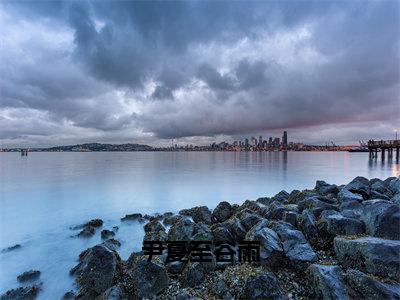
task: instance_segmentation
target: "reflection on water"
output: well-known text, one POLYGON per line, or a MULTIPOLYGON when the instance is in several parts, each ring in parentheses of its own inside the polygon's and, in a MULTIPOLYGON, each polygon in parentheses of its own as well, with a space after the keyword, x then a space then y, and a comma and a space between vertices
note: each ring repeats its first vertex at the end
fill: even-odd
POLYGON ((143 233, 142 224, 122 224, 119 219, 126 214, 136 212, 149 213, 175 211, 197 205, 206 205, 212 209, 223 199, 235 203, 240 203, 247 199, 273 195, 282 190, 313 188, 316 180, 324 180, 330 183, 343 184, 358 176, 385 178, 399 175, 398 164, 392 160, 369 159, 368 153, 324 152, 97 152, 93 153, 30 153, 28 157, 22 157, 17 153, 0 153, 0 249, 19 243, 23 246, 19 251, 0 254, 0 293, 10 288, 18 286, 16 276, 31 268, 41 270, 45 289, 39 294, 42 299, 60 298, 73 285, 67 271, 73 266, 80 251, 101 241, 99 234, 87 240, 70 238, 71 232, 69 227, 97 217, 102 218, 105 222, 104 228, 108 229, 116 225, 121 227, 116 236, 122 242, 121 253, 125 258, 133 251, 139 249, 143 233))

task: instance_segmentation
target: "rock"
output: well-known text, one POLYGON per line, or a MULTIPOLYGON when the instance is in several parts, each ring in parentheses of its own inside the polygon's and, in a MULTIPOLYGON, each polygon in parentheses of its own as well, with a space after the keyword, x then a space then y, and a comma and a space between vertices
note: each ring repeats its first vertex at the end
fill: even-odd
POLYGON ((136 297, 140 299, 145 298, 152 298, 163 291, 164 289, 168 287, 169 282, 169 278, 165 269, 161 265, 151 261, 149 262, 146 260, 138 260, 134 267, 131 275, 135 292, 136 293, 136 297))
POLYGON ((333 241, 333 238, 338 235, 357 235, 361 234, 365 232, 365 227, 363 223, 359 220, 345 217, 336 211, 328 210, 324 210, 321 214, 318 224, 319 235, 325 237, 330 237, 331 241, 333 241))
POLYGON ((0 296, 0 300, 25 300, 36 299, 36 298, 38 294, 41 289, 41 285, 34 285, 23 287, 21 287, 14 289, 9 290, 0 296))
POLYGON ((168 240, 175 241, 189 241, 191 238, 194 230, 194 226, 193 222, 188 219, 181 219, 178 221, 173 225, 171 227, 168 232, 168 240))
POLYGON ((365 237, 354 239, 348 239, 340 237, 336 237, 334 240, 334 249, 338 260, 345 268, 349 267, 358 269, 362 271, 386 278, 397 279, 400 277, 400 241, 388 240, 372 237, 365 237))
POLYGON ((312 196, 306 198, 302 201, 299 204, 299 209, 302 211, 307 208, 310 209, 317 218, 319 217, 322 211, 327 210, 338 210, 337 206, 330 203, 328 203, 329 199, 321 196, 312 196))
POLYGON ((35 280, 39 278, 41 273, 39 270, 30 270, 23 273, 18 276, 17 277, 17 278, 19 282, 23 282, 31 280, 35 280))
POLYGON ((241 295, 240 299, 286 299, 277 279, 272 273, 268 272, 261 275, 249 278, 246 282, 241 295))
POLYGON ((1 250, 2 253, 4 253, 16 250, 21 248, 22 246, 20 244, 16 244, 12 246, 10 246, 1 250))
POLYGON ((392 239, 400 239, 400 206, 389 201, 383 200, 370 200, 363 202, 363 213, 361 217, 366 226, 367 233, 373 236, 392 239))
POLYGON ((115 236, 115 233, 113 231, 109 230, 105 230, 107 229, 101 231, 101 238, 103 239, 107 239, 115 236))
POLYGON ((69 291, 67 292, 63 295, 62 300, 74 300, 76 297, 75 293, 73 291, 69 291))
POLYGON ((249 231, 246 235, 246 241, 260 241, 260 262, 272 266, 280 266, 282 263, 284 255, 282 247, 277 233, 268 227, 268 221, 262 220, 249 231))
POLYGON ((191 238, 192 241, 211 241, 213 238, 212 232, 208 225, 201 223, 195 223, 193 228, 193 234, 191 238))
POLYGON ((189 209, 181 210, 178 214, 191 216, 194 222, 197 223, 204 223, 210 225, 212 224, 212 215, 210 210, 205 206, 200 206, 189 209))
POLYGON ((128 298, 124 291, 122 286, 120 285, 115 285, 117 286, 113 286, 106 290, 100 297, 96 298, 96 300, 119 300, 128 299, 128 298))
POLYGON ((363 177, 359 176, 358 176, 345 186, 344 189, 357 194, 361 195, 364 199, 368 199, 370 194, 370 187, 369 180, 363 177))
POLYGON ((78 234, 77 236, 80 237, 89 237, 94 235, 95 233, 95 228, 92 226, 85 226, 78 234))
POLYGON ((72 230, 80 229, 84 229, 86 227, 91 227, 95 228, 100 227, 103 225, 103 221, 100 219, 93 219, 81 225, 75 226, 70 229, 74 229, 72 230))
POLYGON ((166 226, 171 226, 179 222, 184 222, 182 221, 186 218, 180 215, 172 215, 174 216, 165 217, 163 221, 163 224, 166 226))
POLYGON ((295 227, 297 227, 297 220, 298 220, 300 215, 296 212, 292 211, 284 211, 282 218, 282 220, 288 223, 289 223, 295 227))
POLYGON ((241 241, 245 239, 246 234, 246 230, 237 217, 231 217, 229 220, 223 223, 224 224, 226 225, 229 231, 232 235, 235 241, 241 241))
POLYGON ((236 216, 239 220, 245 229, 247 231, 260 221, 262 218, 257 215, 256 213, 249 209, 243 209, 236 214, 236 216))
POLYGON ((205 273, 204 268, 202 264, 198 262, 194 262, 196 263, 190 263, 186 269, 183 275, 183 283, 185 286, 192 287, 198 286, 200 284, 204 282, 205 278, 205 273))
POLYGON ((400 205, 400 192, 398 193, 396 193, 391 199, 392 202, 398 205, 400 205))
POLYGON ((361 215, 363 212, 363 204, 356 200, 349 200, 341 203, 339 208, 343 216, 358 219, 360 219, 361 215))
POLYGON ((114 280, 118 275, 120 271, 120 265, 121 261, 119 255, 114 251, 103 245, 97 245, 84 251, 80 255, 80 261, 78 265, 71 270, 71 274, 76 276, 76 281, 80 287, 79 296, 85 298, 93 298, 100 295, 113 285, 114 280))
POLYGON ((311 210, 307 209, 303 210, 302 214, 299 220, 299 226, 304 234, 311 243, 311 244, 315 245, 319 244, 320 239, 318 233, 315 216, 314 215, 311 210))
POLYGON ((213 209, 212 215, 216 221, 221 223, 227 220, 233 215, 233 211, 232 207, 229 202, 224 201, 222 202, 220 202, 214 210, 213 209))
POLYGON ((277 201, 272 202, 268 208, 268 212, 266 217, 269 219, 272 219, 281 220, 285 211, 284 205, 277 201))
POLYGON ((167 237, 167 233, 164 231, 149 231, 151 232, 146 232, 144 236, 143 241, 166 241, 168 236, 167 237))
POLYGON ((143 220, 143 218, 142 214, 138 213, 134 213, 132 214, 128 214, 124 216, 126 217, 121 218, 121 221, 139 221, 143 220))
POLYGON ((282 221, 278 221, 273 224, 272 228, 278 235, 282 242, 283 249, 288 259, 301 267, 301 262, 313 262, 317 260, 317 256, 304 236, 303 233, 297 230, 290 224, 282 221))
POLYGON ((213 237, 213 241, 214 245, 217 245, 225 243, 232 244, 236 242, 233 236, 225 224, 216 224, 211 227, 211 229, 213 237))
POLYGON ((338 194, 338 198, 339 202, 355 201, 361 202, 363 201, 363 197, 361 195, 354 193, 350 192, 350 191, 343 188, 338 194))
POLYGON ((281 191, 270 199, 274 200, 272 201, 277 201, 283 203, 287 203, 288 201, 289 193, 287 193, 287 192, 283 190, 281 191))
POLYGON ((173 261, 165 264, 166 268, 168 273, 175 274, 181 274, 183 271, 187 263, 188 262, 182 261, 173 261))
POLYGON ((386 195, 390 197, 389 198, 391 197, 393 193, 392 192, 388 187, 388 185, 383 181, 379 179, 373 179, 369 182, 371 183, 371 199, 373 195, 372 194, 374 192, 382 195, 386 195))
POLYGON ((320 180, 319 179, 316 183, 315 190, 319 193, 323 195, 331 194, 335 194, 336 195, 339 191, 338 187, 337 186, 333 184, 334 185, 329 184, 324 181, 320 180))
POLYGON ((388 188, 393 192, 391 193, 395 194, 400 192, 400 180, 399 178, 396 178, 392 179, 389 183, 388 188))
POLYGON ((102 244, 103 245, 110 249, 110 250, 117 251, 117 250, 121 245, 121 243, 117 240, 112 238, 110 239, 105 240, 102 244))
POLYGON ((165 227, 157 220, 153 220, 149 222, 144 226, 144 230, 146 233, 149 232, 165 231, 165 227))
POLYGON ((362 272, 354 269, 348 269, 345 275, 345 280, 347 283, 356 293, 353 297, 353 299, 400 299, 400 284, 388 285, 390 284, 383 283, 370 276, 369 276, 362 272))
POLYGON ((315 299, 350 299, 345 285, 343 282, 340 269, 338 266, 313 264, 307 270, 310 275, 311 279, 311 286, 315 299))

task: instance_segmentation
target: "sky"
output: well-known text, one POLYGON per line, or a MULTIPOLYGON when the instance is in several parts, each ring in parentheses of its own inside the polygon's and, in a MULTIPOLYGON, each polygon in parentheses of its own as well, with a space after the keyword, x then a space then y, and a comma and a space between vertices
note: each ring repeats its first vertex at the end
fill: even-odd
POLYGON ((400 1, 348 1, 234 1, 185 1, 175 2, 125 1, 117 2, 95 1, 40 2, 30 1, 0 1, 0 147, 65 145, 88 142, 125 143, 143 143, 151 145, 170 145, 172 139, 177 143, 207 144, 216 141, 231 141, 252 136, 282 136, 282 131, 287 129, 290 141, 320 144, 332 141, 338 144, 356 143, 360 140, 394 138, 394 128, 400 128, 400 1))

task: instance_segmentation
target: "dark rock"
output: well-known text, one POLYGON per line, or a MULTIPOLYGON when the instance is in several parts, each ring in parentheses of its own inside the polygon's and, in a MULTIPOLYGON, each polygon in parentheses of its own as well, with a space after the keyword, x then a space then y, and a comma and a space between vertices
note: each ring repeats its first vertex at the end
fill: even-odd
POLYGON ((400 284, 396 284, 392 285, 383 283, 368 275, 360 271, 353 269, 348 269, 344 277, 349 287, 355 291, 355 295, 353 295, 353 299, 400 299, 400 284))
POLYGON ((293 225, 295 227, 297 227, 297 220, 298 220, 300 216, 297 212, 291 211, 284 211, 282 218, 282 220, 293 225))
POLYGON ((321 196, 310 196, 312 197, 308 197, 299 203, 299 208, 301 212, 305 209, 310 209, 317 218, 319 217, 322 211, 327 210, 339 210, 337 206, 332 204, 328 203, 328 198, 325 198, 321 196))
POLYGON ((313 262, 317 260, 317 256, 308 242, 304 236, 303 233, 297 230, 290 224, 282 221, 278 221, 273 224, 272 229, 277 233, 279 237, 282 242, 284 252, 288 259, 296 264, 300 264, 297 266, 300 267, 302 262, 313 262))
POLYGON ((400 241, 388 240, 372 237, 364 237, 356 239, 348 239, 340 237, 336 237, 334 240, 334 248, 338 261, 345 267, 357 268, 362 271, 387 278, 396 279, 400 278, 400 241))
POLYGON ((261 216, 265 216, 268 212, 268 207, 265 205, 259 202, 250 200, 246 200, 241 206, 240 209, 241 211, 246 210, 261 216))
POLYGON ((102 244, 103 245, 110 249, 110 250, 117 251, 117 250, 121 245, 121 243, 117 240, 112 238, 110 239, 105 240, 102 244))
POLYGON ((218 279, 217 282, 216 280, 212 286, 212 290, 213 294, 220 298, 221 298, 229 292, 229 289, 226 283, 223 279, 218 279))
POLYGON ((80 229, 84 229, 86 227, 91 227, 95 228, 100 227, 103 225, 103 221, 100 219, 93 219, 81 225, 75 226, 70 229, 74 229, 72 230, 80 229))
POLYGON ((262 198, 258 198, 256 201, 266 206, 269 206, 273 201, 274 203, 274 200, 268 197, 260 197, 262 198))
POLYGON ((343 282, 340 268, 337 266, 313 264, 308 268, 308 273, 310 274, 311 282, 311 286, 315 299, 350 299, 345 286, 343 282))
POLYGON ((363 201, 363 197, 361 195, 354 193, 351 192, 343 188, 338 194, 338 198, 339 202, 355 201, 361 202, 363 201))
POLYGON ((344 189, 357 194, 361 195, 364 199, 368 199, 370 194, 370 187, 369 180, 363 177, 359 176, 358 176, 345 186, 344 189))
POLYGON ((334 194, 336 195, 339 191, 337 185, 332 184, 334 185, 329 184, 324 181, 320 180, 319 179, 316 183, 315 190, 319 192, 320 194, 325 195, 330 194, 334 194))
POLYGON ((86 226, 78 233, 78 237, 89 237, 94 235, 95 233, 95 228, 92 226, 86 226))
POLYGON ((175 241, 189 241, 191 238, 194 230, 194 226, 193 222, 188 219, 181 219, 178 221, 173 225, 171 227, 168 232, 168 240, 175 241))
POLYGON ((15 245, 5 248, 0 251, 3 253, 8 252, 19 249, 22 247, 20 244, 15 244, 15 245))
POLYGON ((373 179, 370 181, 371 185, 371 199, 373 196, 373 192, 383 195, 385 195, 389 196, 389 199, 392 195, 392 191, 388 188, 388 184, 387 184, 383 181, 379 179, 373 179))
POLYGON ((237 217, 232 217, 227 221, 223 223, 225 224, 232 235, 235 241, 241 241, 245 239, 246 234, 246 230, 237 217))
POLYGON ((114 232, 117 232, 119 230, 119 226, 113 226, 112 228, 114 232))
POLYGON ((74 300, 76 297, 75 293, 73 291, 69 291, 67 292, 63 295, 62 300, 74 300))
POLYGON ((174 216, 165 217, 163 221, 163 224, 166 226, 171 226, 179 222, 181 222, 186 218, 180 215, 172 215, 174 216))
POLYGON ((395 194, 400 192, 400 180, 399 178, 396 178, 392 179, 389 183, 388 188, 393 192, 391 193, 395 194))
POLYGON ((277 201, 283 203, 288 203, 289 192, 288 194, 287 192, 283 190, 281 191, 270 199, 274 200, 272 201, 277 201))
POLYGON ((36 284, 31 286, 21 287, 14 289, 9 290, 0 296, 0 300, 27 300, 36 299, 36 298, 38 294, 41 289, 41 286, 36 284))
POLYGON ((333 242, 333 238, 338 235, 357 235, 361 234, 365 232, 365 227, 363 223, 359 220, 345 217, 336 211, 328 210, 324 210, 321 214, 318 224, 319 235, 324 237, 329 236, 333 242))
POLYGON ((284 205, 277 201, 274 201, 268 208, 268 212, 266 217, 269 219, 281 220, 285 211, 284 205))
POLYGON ((135 265, 132 272, 132 279, 136 296, 136 297, 140 299, 145 298, 152 298, 163 291, 164 289, 168 287, 169 282, 169 278, 166 271, 164 267, 154 262, 145 260, 138 260, 135 265))
POLYGON ((375 199, 390 200, 391 198, 392 193, 391 192, 386 195, 384 194, 382 194, 376 191, 371 191, 370 195, 370 199, 375 199))
POLYGON ((89 299, 100 295, 113 285, 115 279, 118 275, 120 271, 120 265, 121 261, 119 255, 114 251, 103 245, 97 245, 84 251, 80 255, 80 261, 78 265, 71 270, 71 274, 76 276, 76 281, 80 288, 78 296, 89 299))
POLYGON ((249 209, 243 209, 236 214, 236 216, 239 220, 245 229, 247 231, 260 221, 262 218, 256 214, 256 213, 249 209))
POLYGON ((144 231, 146 232, 150 232, 165 231, 165 227, 157 220, 153 220, 149 222, 144 226, 144 231))
POLYGON ((246 236, 247 241, 260 241, 260 260, 261 262, 271 266, 278 266, 282 264, 283 259, 284 255, 282 247, 277 233, 268 227, 268 221, 262 220, 249 231, 246 236))
POLYGON ((249 278, 246 282, 241 295, 241 299, 286 299, 277 279, 272 273, 266 272, 265 274, 249 278))
POLYGON ((101 238, 103 239, 107 239, 115 236, 115 233, 113 231, 105 229, 106 230, 102 230, 101 233, 101 238))
POLYGON ((121 218, 121 221, 135 221, 139 220, 139 221, 143 219, 143 218, 142 214, 138 213, 134 213, 132 214, 128 214, 124 216, 126 217, 121 218))
POLYGON ((216 224, 211 227, 211 231, 212 231, 214 245, 220 245, 218 244, 228 243, 232 244, 235 243, 235 240, 233 236, 225 224, 216 224))
POLYGON ((183 275, 183 283, 185 286, 192 287, 198 286, 200 284, 204 282, 205 278, 205 273, 204 268, 202 264, 198 262, 194 262, 196 263, 190 263, 187 267, 183 275))
POLYGON ((400 205, 400 192, 398 193, 396 193, 391 199, 392 202, 398 205, 400 205))
POLYGON ((361 217, 366 226, 367 233, 373 236, 392 239, 400 239, 400 206, 389 201, 383 200, 370 200, 363 202, 363 213, 361 217))
POLYGON ((168 236, 167 237, 167 233, 164 231, 152 231, 148 232, 145 232, 145 234, 143 240, 144 241, 166 241, 168 236))
POLYGON ((204 223, 210 225, 212 224, 212 215, 210 210, 205 206, 200 206, 189 209, 181 210, 178 214, 191 216, 194 222, 197 223, 204 223))
POLYGON ((18 276, 17 277, 17 278, 19 282, 23 282, 31 280, 35 280, 39 278, 41 273, 39 270, 30 270, 23 273, 18 276))
POLYGON ((186 261, 173 261, 165 264, 166 268, 168 273, 175 274, 181 274, 185 268, 185 267, 187 263, 186 261))
POLYGON ((192 236, 191 240, 194 241, 211 241, 213 238, 212 232, 209 226, 205 224, 201 223, 194 223, 193 235, 192 236))
POLYGON ((222 202, 220 202, 214 210, 213 209, 212 215, 216 221, 221 223, 227 220, 233 215, 233 211, 232 207, 229 202, 224 201, 222 202))
POLYGON ((289 194, 288 198, 288 202, 293 204, 297 204, 301 201, 303 200, 308 196, 309 196, 307 192, 305 191, 294 190, 289 194))
POLYGON ((307 209, 304 209, 302 213, 301 218, 300 216, 299 226, 304 234, 307 238, 313 245, 318 244, 318 243, 320 239, 318 235, 318 231, 315 217, 311 210, 307 209))
POLYGON ((341 212, 342 215, 348 217, 358 219, 360 218, 362 213, 363 213, 363 204, 356 200, 349 200, 341 203, 339 208, 341 212))
POLYGON ((121 300, 128 299, 127 295, 126 295, 122 286, 120 285, 115 285, 117 286, 113 286, 106 290, 100 297, 96 298, 96 300, 121 300))

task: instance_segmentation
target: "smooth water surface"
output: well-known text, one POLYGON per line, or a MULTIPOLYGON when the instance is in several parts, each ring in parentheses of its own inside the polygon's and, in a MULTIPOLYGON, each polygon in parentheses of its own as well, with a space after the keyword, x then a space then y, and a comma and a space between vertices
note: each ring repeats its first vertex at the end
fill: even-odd
POLYGON ((177 211, 197 205, 206 205, 212 209, 221 201, 226 200, 232 203, 240 203, 247 199, 270 196, 282 190, 313 188, 317 179, 337 184, 343 184, 358 176, 385 178, 399 175, 398 164, 391 161, 369 160, 368 153, 324 152, 102 152, 74 153, 57 153, 29 153, 28 157, 21 157, 19 153, 0 153, 0 249, 19 243, 23 248, 14 251, 0 254, 0 293, 19 285, 15 277, 28 269, 39 269, 42 273, 43 290, 38 297, 42 299, 61 298, 64 293, 72 288, 73 279, 68 275, 69 269, 74 266, 81 251, 100 242, 99 229, 94 237, 87 239, 70 237, 77 232, 68 228, 94 218, 102 218, 105 222, 103 228, 110 228, 115 225, 121 226, 116 237, 123 243, 119 254, 125 259, 132 251, 140 250, 143 234, 142 223, 121 223, 119 219, 128 213, 138 212, 151 214, 156 212, 177 211))

